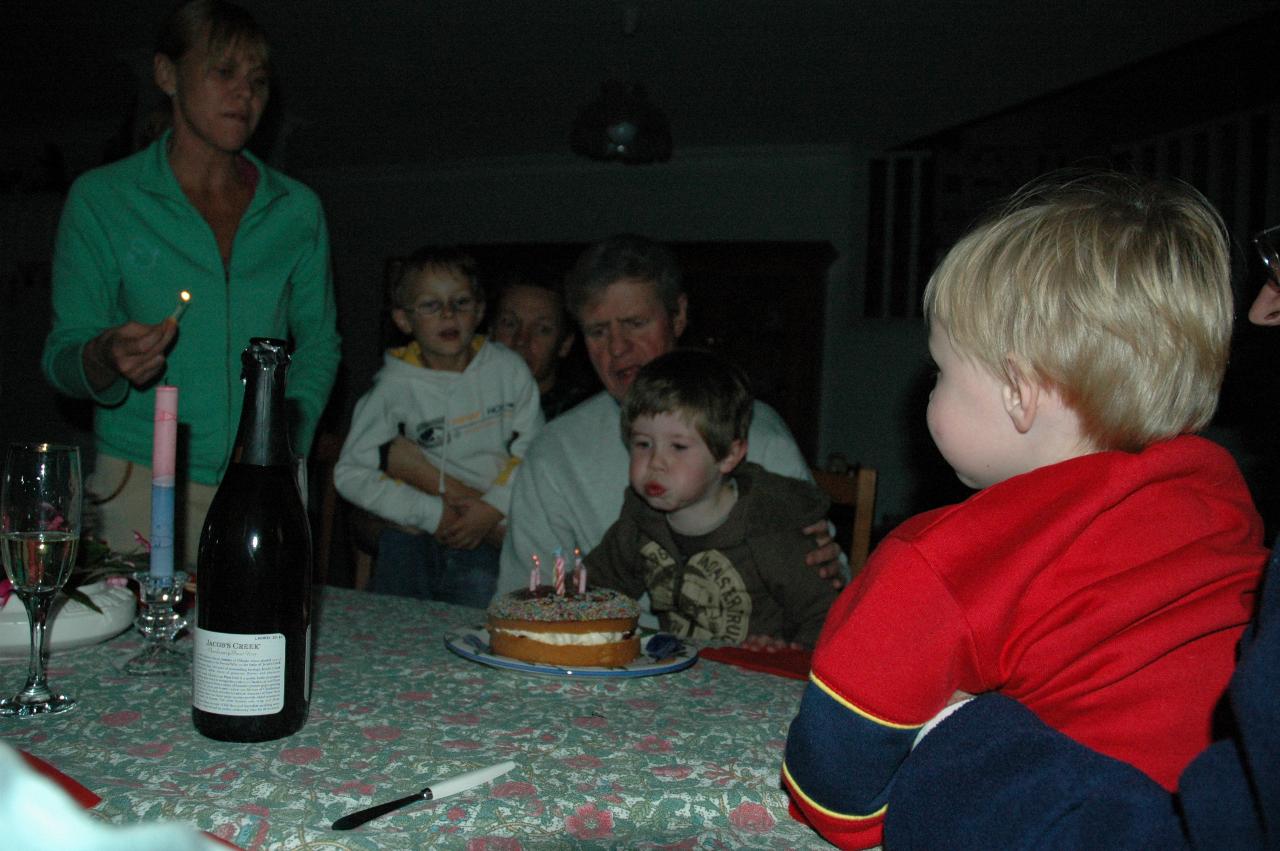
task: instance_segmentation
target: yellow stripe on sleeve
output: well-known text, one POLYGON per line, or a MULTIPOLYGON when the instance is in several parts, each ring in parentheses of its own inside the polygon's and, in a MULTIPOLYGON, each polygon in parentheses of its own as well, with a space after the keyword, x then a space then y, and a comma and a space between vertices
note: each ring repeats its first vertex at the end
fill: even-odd
POLYGON ((855 705, 837 693, 814 673, 810 672, 810 681, 833 700, 845 708, 866 719, 878 725, 901 730, 918 730, 924 725, 920 724, 904 724, 893 722, 873 714, 855 705))
POLYGON ((887 809, 887 803, 872 813, 865 815, 850 814, 842 813, 829 809, 818 803, 803 791, 790 772, 784 760, 782 770, 790 790, 802 799, 810 807, 828 817, 849 822, 856 822, 865 821, 883 816, 887 809))

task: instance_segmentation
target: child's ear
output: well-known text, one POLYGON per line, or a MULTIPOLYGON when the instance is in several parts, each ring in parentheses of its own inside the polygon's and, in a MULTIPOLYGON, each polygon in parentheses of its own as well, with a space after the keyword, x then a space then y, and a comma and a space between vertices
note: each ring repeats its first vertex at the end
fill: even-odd
POLYGON ((171 97, 175 96, 177 85, 176 81, 177 71, 174 62, 167 56, 161 53, 156 53, 153 60, 153 73, 155 84, 166 96, 171 97))
POLYGON ((686 294, 682 293, 677 297, 677 310, 672 316, 671 322, 673 335, 678 340, 686 329, 688 322, 688 300, 686 294))
POLYGON ((566 334, 557 351, 557 359, 563 359, 568 356, 573 346, 575 337, 573 333, 566 334))
POLYGON ((399 307, 394 307, 391 312, 391 316, 393 323, 403 334, 412 336, 412 325, 407 311, 399 307))
POLYGON ((748 447, 746 439, 736 439, 731 442, 728 452, 725 457, 718 462, 718 468, 723 476, 732 472, 742 461, 746 456, 748 447))
POLYGON ((1006 375, 1002 393, 1005 409, 1017 431, 1024 434, 1029 431, 1034 423, 1043 389, 1030 370, 1018 361, 1013 355, 1006 358, 1006 375))

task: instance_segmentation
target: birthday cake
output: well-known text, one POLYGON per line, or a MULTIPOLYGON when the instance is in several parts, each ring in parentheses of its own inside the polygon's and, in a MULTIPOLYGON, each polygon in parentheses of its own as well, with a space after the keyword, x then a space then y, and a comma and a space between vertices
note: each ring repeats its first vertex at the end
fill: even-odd
POLYGON ((558 595, 554 587, 545 585, 532 592, 525 588, 498 597, 489 606, 487 623, 491 652, 524 661, 566 666, 619 667, 639 657, 640 643, 637 633, 638 607, 634 600, 612 589, 594 588, 578 594, 571 588, 558 595))

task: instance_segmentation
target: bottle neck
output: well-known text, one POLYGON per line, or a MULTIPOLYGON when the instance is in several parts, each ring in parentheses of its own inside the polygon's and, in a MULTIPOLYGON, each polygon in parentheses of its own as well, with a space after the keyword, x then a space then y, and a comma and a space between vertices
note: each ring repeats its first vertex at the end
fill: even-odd
POLYGON ((293 457, 289 436, 285 398, 285 377, 288 364, 287 355, 274 356, 251 345, 244 354, 245 396, 232 461, 255 466, 293 466, 293 457))

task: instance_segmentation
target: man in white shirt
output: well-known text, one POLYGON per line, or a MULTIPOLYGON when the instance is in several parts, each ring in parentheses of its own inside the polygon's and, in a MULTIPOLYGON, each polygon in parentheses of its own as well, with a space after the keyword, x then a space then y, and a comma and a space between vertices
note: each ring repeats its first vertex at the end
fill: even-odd
MULTIPOLYGON (((502 548, 497 594, 528 584, 534 553, 548 566, 557 547, 571 560, 575 547, 588 554, 618 517, 628 483, 629 455, 620 433, 619 403, 640 368, 656 357, 674 349, 687 324, 687 302, 675 257, 666 247, 640 236, 616 235, 586 249, 566 280, 566 306, 582 327, 587 353, 605 389, 550 422, 531 444, 514 486, 508 528, 502 548)), ((808 465, 778 413, 757 400, 748 440, 748 458, 774 473, 811 481, 808 465)), ((806 565, 840 585, 839 550, 823 523, 804 531, 815 538, 815 549, 806 557, 806 565)))

